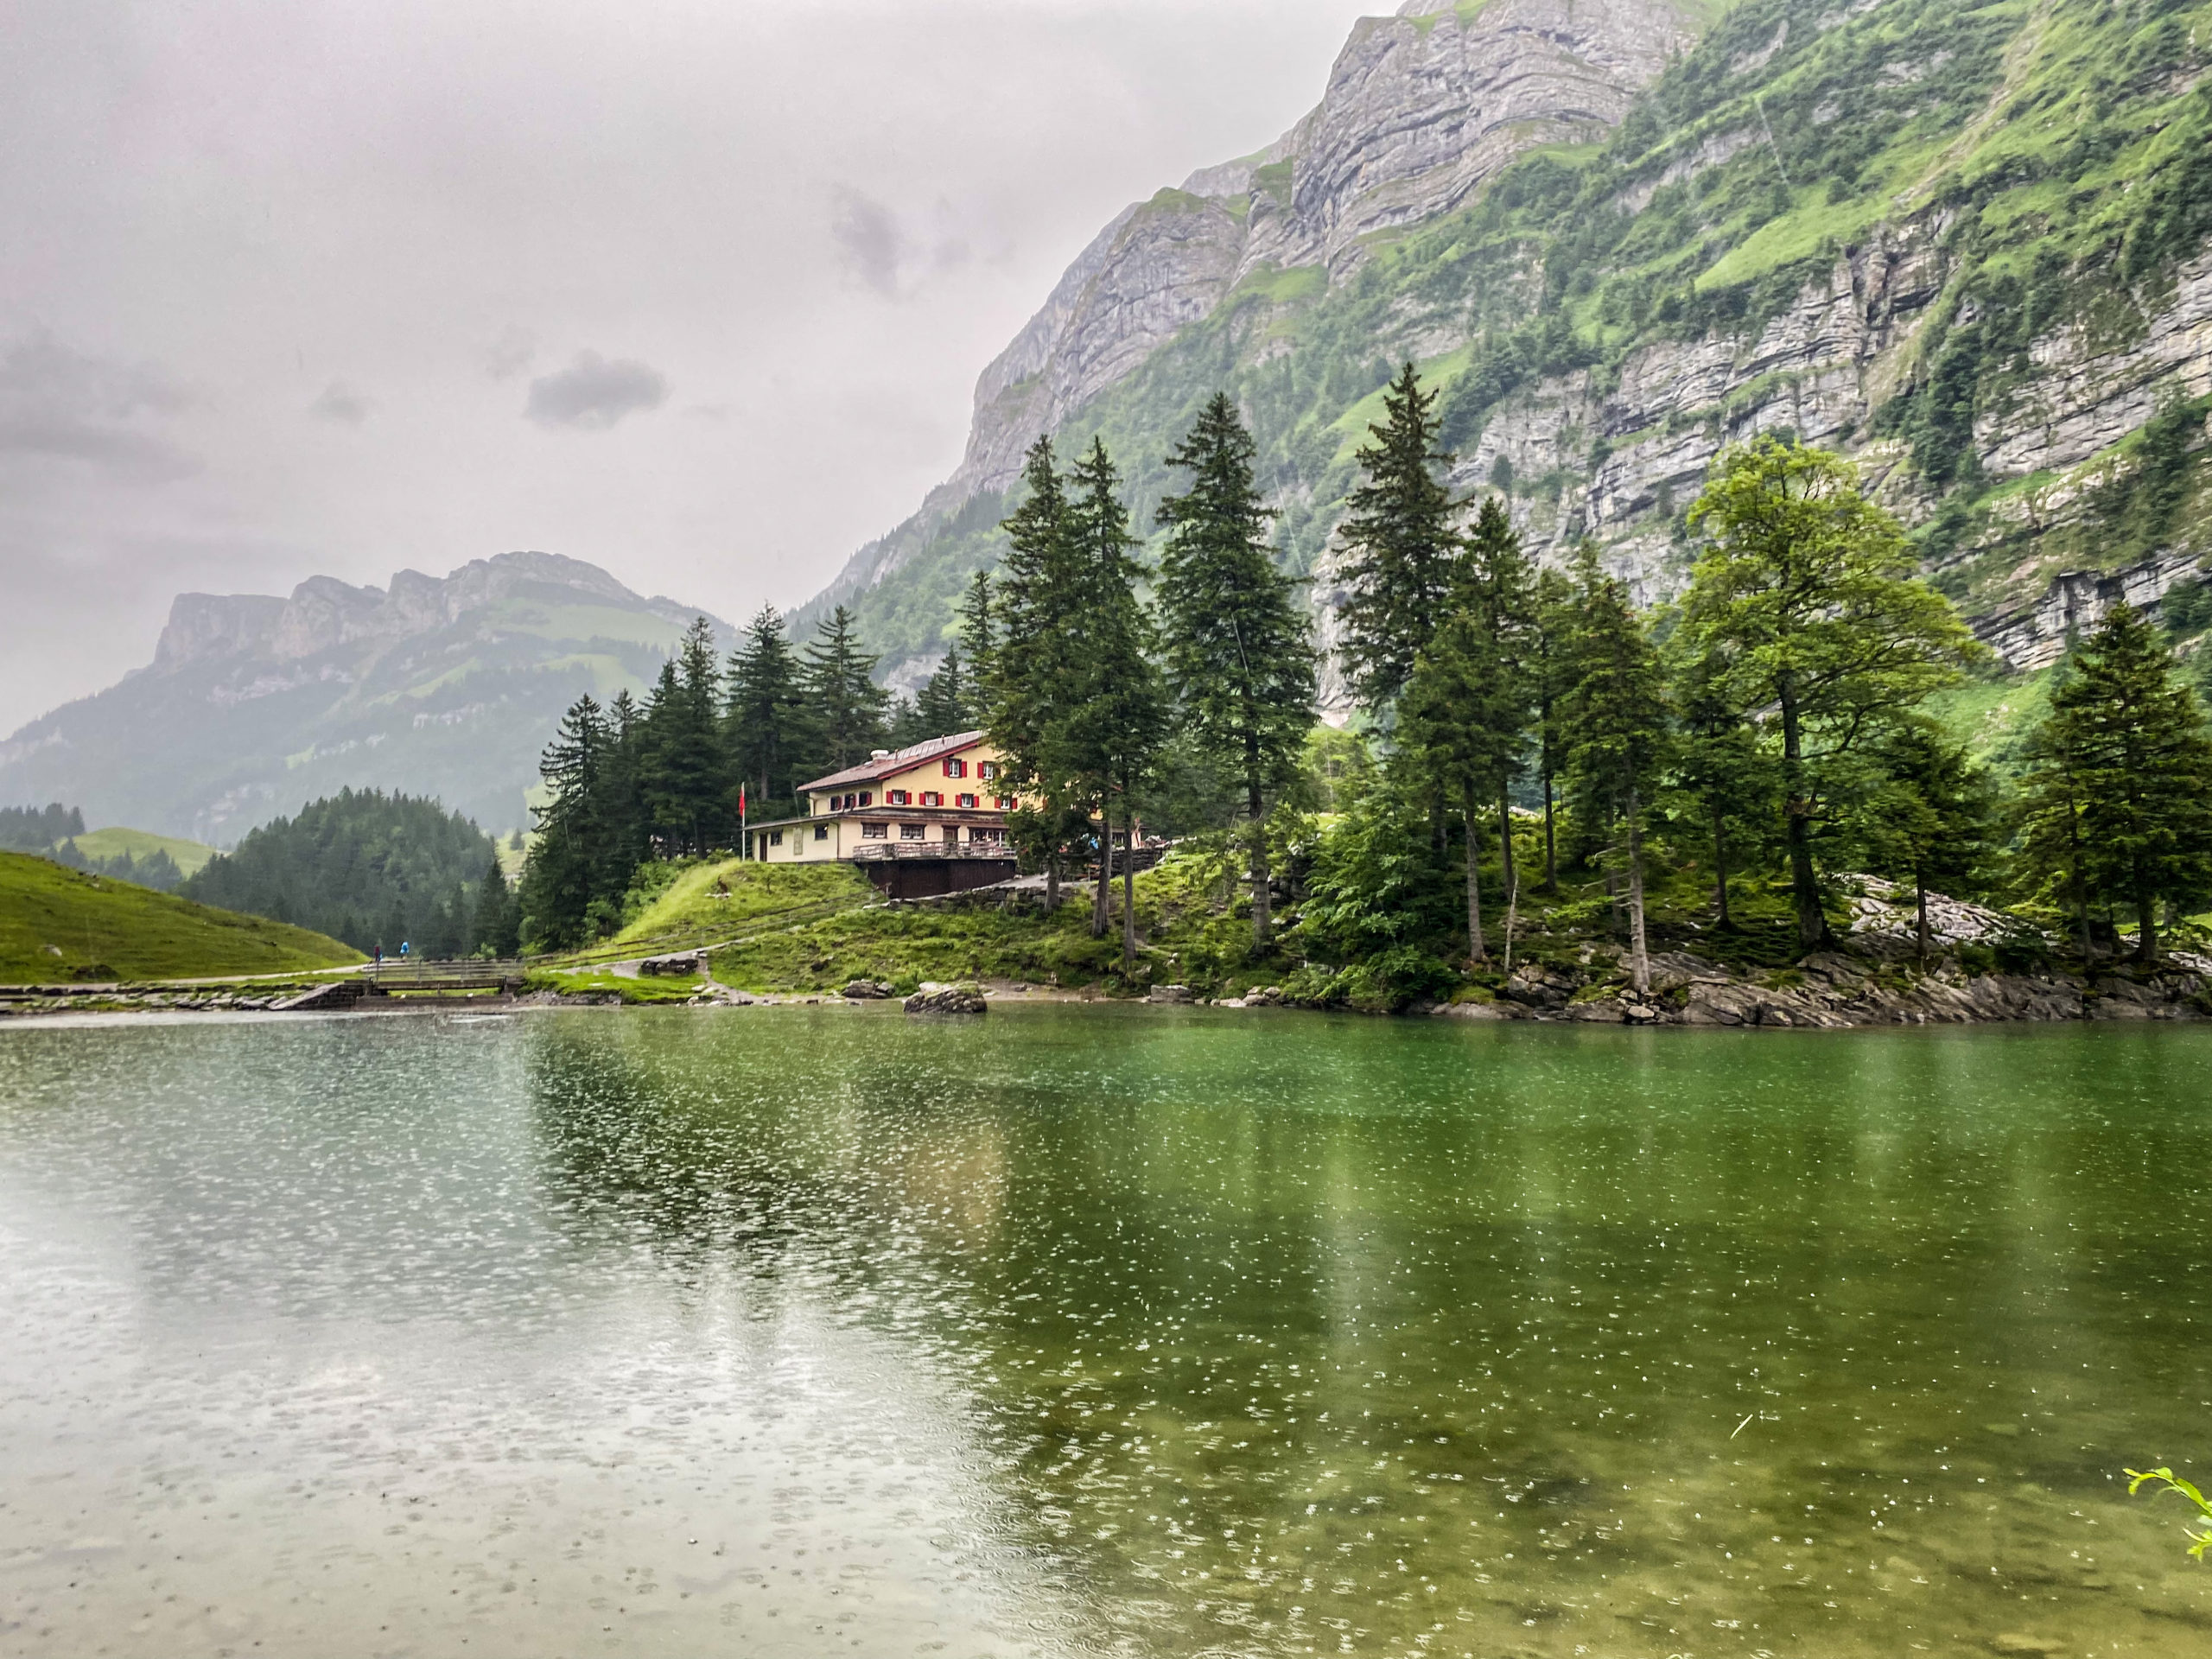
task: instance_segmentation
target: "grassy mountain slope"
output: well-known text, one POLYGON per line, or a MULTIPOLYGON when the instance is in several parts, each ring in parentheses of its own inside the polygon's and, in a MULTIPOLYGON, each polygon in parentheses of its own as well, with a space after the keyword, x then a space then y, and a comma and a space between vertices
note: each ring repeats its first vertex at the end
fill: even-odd
MULTIPOLYGON (((1253 420, 1288 568, 1311 573, 1322 562, 1378 391, 1393 361, 1410 355, 1444 388, 1448 442, 1475 462, 1456 481, 1506 490, 1529 533, 1550 546, 1592 532, 1656 592, 1676 579, 1687 555, 1681 515, 1713 448, 1756 430, 1793 426, 1857 452, 1922 534, 1930 569, 1972 613, 2018 605, 2060 568, 2109 569, 2203 534, 2204 424, 2212 369, 2201 344, 2159 356, 2179 275, 2212 238, 2212 3, 2172 0, 1740 0, 1644 94, 1608 143, 1529 154, 1462 212, 1372 243, 1366 263, 1334 286, 1311 272, 1264 272, 1064 424, 1065 449, 1101 433, 1130 474, 1142 523, 1171 480, 1160 459, 1214 388, 1227 387, 1253 420), (2064 432, 2073 384, 2139 358, 2145 385, 2091 417, 2107 429, 2062 467, 2038 466, 2037 430, 2064 432), (1878 306, 1864 348, 1800 349, 1791 336, 1878 306)), ((868 639, 895 660, 938 650, 968 572, 995 561, 1002 499, 969 500, 901 567, 855 602, 868 639)))
POLYGON ((34 855, 0 852, 0 982, 20 983, 278 974, 358 963, 361 956, 338 942, 296 927, 211 908, 132 885, 66 869, 34 855))
POLYGON ((215 855, 217 849, 202 842, 128 828, 109 827, 73 837, 79 849, 87 859, 98 861, 117 861, 125 856, 143 861, 158 852, 166 854, 186 878, 194 874, 215 855))

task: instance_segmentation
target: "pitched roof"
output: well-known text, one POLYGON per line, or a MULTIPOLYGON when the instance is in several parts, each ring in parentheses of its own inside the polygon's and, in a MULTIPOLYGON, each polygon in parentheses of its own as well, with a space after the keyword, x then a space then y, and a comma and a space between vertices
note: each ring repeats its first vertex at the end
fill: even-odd
POLYGON ((980 729, 927 741, 874 759, 866 763, 798 785, 800 791, 831 789, 849 784, 868 783, 896 774, 914 766, 975 746, 983 741, 987 734, 980 729))

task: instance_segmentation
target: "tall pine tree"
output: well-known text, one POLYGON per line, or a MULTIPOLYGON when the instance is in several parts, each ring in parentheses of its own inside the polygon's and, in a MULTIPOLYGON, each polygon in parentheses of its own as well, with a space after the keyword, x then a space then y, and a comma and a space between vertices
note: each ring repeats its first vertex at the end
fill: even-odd
POLYGON ((808 765, 824 775, 862 763, 885 739, 884 721, 890 698, 872 679, 877 658, 866 653, 856 634, 854 617, 840 604, 818 626, 817 639, 805 647, 800 682, 811 718, 811 755, 808 765))
POLYGON ((1572 738, 1570 775, 1578 815, 1591 830, 1605 825, 1619 836, 1616 855, 1627 870, 1632 983, 1639 995, 1649 991, 1650 977, 1645 922, 1643 839, 1645 819, 1669 754, 1667 682, 1657 652, 1621 583, 1600 576, 1583 592, 1576 679, 1567 700, 1566 719, 1572 738))
POLYGON ((797 662, 780 613, 765 605, 747 627, 729 660, 724 719, 728 751, 738 779, 746 786, 749 815, 756 818, 770 815, 793 795, 792 766, 802 742, 804 705, 797 662))
POLYGON ((1437 394, 1422 391, 1415 368, 1408 361, 1384 393, 1384 420, 1370 427, 1370 440, 1357 454, 1366 480, 1351 493, 1338 536, 1346 555, 1342 568, 1347 594, 1339 609, 1344 668, 1355 690, 1370 710, 1386 711, 1410 682, 1417 657, 1446 613, 1460 544, 1453 524, 1459 508, 1443 481, 1454 457, 1440 448, 1437 394))
POLYGON ((2135 911, 2139 929, 2136 960, 2148 967, 2158 960, 2158 906, 2199 901, 2212 889, 2212 744, 2195 696, 2177 677, 2171 652, 2139 613, 2125 604, 2114 607, 2069 664, 2069 672, 2055 691, 2033 786, 2051 794, 2059 773, 2078 806, 2079 869, 2089 897, 2126 903, 2135 911))
POLYGON ((1270 942, 1270 873, 1265 828, 1269 800, 1295 772, 1315 716, 1315 658, 1308 620, 1297 601, 1296 584, 1278 571, 1266 536, 1271 513, 1261 499, 1253 474, 1254 441, 1227 396, 1217 392, 1167 463, 1191 474, 1188 491, 1163 499, 1158 518, 1169 531, 1156 582, 1166 671, 1185 725, 1205 755, 1242 784, 1248 826, 1255 948, 1264 950, 1270 942))

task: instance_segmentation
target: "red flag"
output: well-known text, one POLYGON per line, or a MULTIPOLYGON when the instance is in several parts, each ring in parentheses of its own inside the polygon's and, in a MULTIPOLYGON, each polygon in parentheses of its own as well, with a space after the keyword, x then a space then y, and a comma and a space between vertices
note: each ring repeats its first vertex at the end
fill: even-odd
POLYGON ((740 808, 741 819, 747 815, 747 800, 745 785, 741 783, 740 808))

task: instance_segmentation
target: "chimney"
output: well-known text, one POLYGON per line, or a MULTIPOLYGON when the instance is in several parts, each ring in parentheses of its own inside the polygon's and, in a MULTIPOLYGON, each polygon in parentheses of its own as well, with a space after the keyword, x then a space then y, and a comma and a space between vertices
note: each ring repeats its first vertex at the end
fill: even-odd
POLYGON ((871 761, 881 761, 890 758, 891 751, 885 749, 875 749, 871 752, 871 761))

